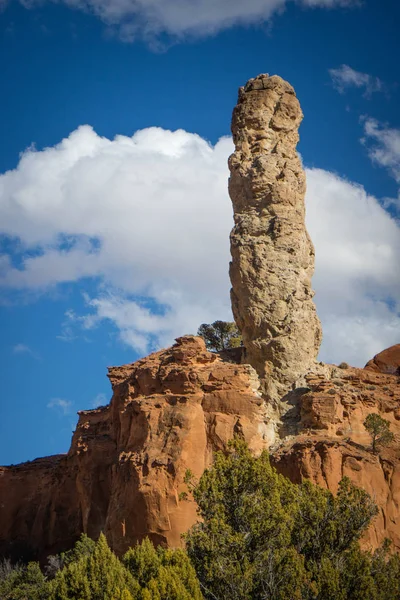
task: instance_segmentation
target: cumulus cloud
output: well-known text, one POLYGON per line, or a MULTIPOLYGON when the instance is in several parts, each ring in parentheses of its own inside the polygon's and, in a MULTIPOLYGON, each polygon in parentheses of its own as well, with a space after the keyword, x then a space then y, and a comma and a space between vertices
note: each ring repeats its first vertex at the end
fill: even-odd
POLYGON ((362 186, 347 181, 332 173, 318 169, 307 169, 307 225, 316 248, 316 268, 313 282, 316 293, 316 303, 323 326, 324 337, 321 352, 321 358, 337 363, 344 361, 354 365, 363 364, 377 352, 399 341, 400 321, 400 277, 398 267, 398 257, 400 253, 400 226, 384 209, 375 198, 367 194, 362 186))
MULTIPOLYGON (((169 344, 178 334, 195 333, 200 323, 231 318, 228 274, 229 252, 229 234, 232 224, 232 208, 227 192, 227 158, 232 149, 231 139, 222 137, 214 147, 197 135, 180 130, 173 132, 157 128, 138 131, 131 137, 117 136, 113 141, 100 137, 89 126, 82 126, 56 146, 39 151, 29 149, 22 155, 17 168, 0 176, 0 232, 17 242, 18 265, 13 256, 3 255, 0 283, 5 290, 46 290, 62 282, 92 278, 98 292, 83 296, 84 306, 79 314, 69 311, 63 326, 71 340, 78 330, 90 330, 106 321, 114 326, 122 341, 142 353, 169 344)), ((400 252, 400 231, 398 225, 373 197, 369 196, 363 188, 324 170, 312 169, 308 170, 307 223, 316 247, 317 261, 315 279, 316 301, 325 332, 321 358, 330 361, 362 364, 378 351, 396 342, 400 324, 398 300, 400 293, 397 258, 400 252)))
POLYGON ((336 90, 343 94, 348 88, 354 87, 364 90, 364 95, 368 97, 373 93, 384 91, 384 84, 380 79, 369 74, 357 71, 345 64, 343 64, 338 68, 329 70, 330 75, 334 86, 336 90))
POLYGON ((11 289, 44 290, 59 283, 91 277, 104 282, 103 291, 97 298, 85 298, 91 316, 81 320, 70 311, 63 325, 62 336, 72 340, 74 322, 89 328, 106 319, 117 324, 123 340, 142 352, 160 343, 167 344, 177 335, 196 331, 199 323, 213 320, 216 314, 222 319, 230 317, 228 266, 229 258, 229 234, 232 210, 227 194, 227 158, 232 148, 231 139, 223 138, 213 147, 197 135, 181 131, 171 132, 156 128, 139 131, 132 138, 117 136, 113 141, 99 137, 89 126, 80 128, 55 147, 38 152, 31 149, 24 153, 17 168, 0 177, 0 231, 24 246, 26 251, 20 259, 22 266, 16 267, 6 255, 0 273, 0 284, 11 289))
MULTIPOLYGON (((162 34, 166 34, 178 39, 185 35, 199 36, 207 36, 236 25, 260 24, 269 20, 273 14, 283 10, 288 3, 295 2, 300 5, 312 8, 318 7, 329 8, 340 6, 350 6, 358 3, 357 0, 249 0, 245 2, 239 0, 84 0, 62 0, 70 7, 93 13, 109 26, 116 27, 121 37, 126 41, 131 41, 137 38, 153 39, 162 34)), ((20 0, 21 4, 29 8, 38 4, 41 0, 20 0)))
POLYGON ((50 400, 51 401, 47 404, 47 408, 54 409, 64 416, 70 414, 72 406, 72 402, 71 401, 60 398, 54 398, 50 400))

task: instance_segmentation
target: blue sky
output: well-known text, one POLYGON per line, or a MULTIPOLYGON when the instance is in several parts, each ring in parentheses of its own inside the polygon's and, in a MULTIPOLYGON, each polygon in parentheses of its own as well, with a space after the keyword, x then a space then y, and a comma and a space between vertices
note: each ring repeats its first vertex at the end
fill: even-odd
POLYGON ((399 210, 400 156, 398 2, 371 0, 250 0, 246 3, 223 0, 97 0, 39 3, 0 0, 1 85, 0 110, 0 307, 2 382, 0 464, 14 463, 68 450, 77 410, 105 403, 111 397, 105 367, 132 361, 213 319, 230 318, 228 269, 231 208, 226 187, 231 112, 237 98, 237 87, 261 72, 281 75, 295 87, 304 113, 299 150, 308 173, 307 222, 316 247, 315 301, 324 327, 323 360, 363 365, 374 353, 399 340, 400 249, 399 210))

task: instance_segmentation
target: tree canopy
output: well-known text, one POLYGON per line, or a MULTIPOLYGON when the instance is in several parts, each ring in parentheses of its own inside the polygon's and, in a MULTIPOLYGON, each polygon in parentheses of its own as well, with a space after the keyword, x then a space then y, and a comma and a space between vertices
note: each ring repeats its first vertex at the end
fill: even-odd
POLYGON ((384 446, 390 444, 394 437, 394 434, 390 430, 390 425, 389 421, 382 418, 379 414, 375 413, 370 413, 366 418, 363 424, 371 436, 372 442, 372 449, 374 453, 377 452, 379 446, 384 446))
POLYGON ((235 441, 228 455, 218 454, 213 467, 204 473, 197 485, 189 484, 199 508, 200 522, 191 529, 186 536, 187 549, 200 581, 205 598, 212 600, 297 600, 386 600, 400 598, 400 568, 398 556, 389 558, 388 548, 379 554, 372 555, 361 551, 358 541, 378 510, 367 493, 353 486, 348 479, 342 480, 337 496, 308 482, 297 485, 277 473, 270 463, 267 452, 255 459, 243 442, 235 441), (390 590, 381 587, 382 573, 387 571, 390 590))
POLYGON ((212 351, 221 351, 225 349, 237 347, 241 346, 242 342, 242 337, 235 323, 233 322, 227 322, 218 320, 210 324, 202 324, 199 328, 197 334, 204 338, 207 348, 212 351))
POLYGON ((12 565, 7 561, 0 562, 0 600, 211 600, 400 600, 400 556, 391 552, 389 541, 373 554, 360 549, 359 540, 378 510, 366 492, 357 488, 347 479, 342 479, 337 496, 308 482, 293 484, 272 467, 266 452, 254 458, 243 441, 235 440, 226 454, 218 453, 213 466, 195 483, 189 472, 187 479, 188 486, 198 504, 200 521, 186 535, 186 550, 155 548, 148 538, 119 558, 110 549, 103 533, 96 542, 83 535, 72 550, 49 559, 47 567, 42 571, 38 563, 32 562, 27 565, 12 565))
POLYGON ((149 600, 199 600, 203 598, 195 571, 185 551, 159 548, 155 549, 152 543, 147 539, 127 552, 121 560, 109 548, 105 537, 102 533, 96 543, 83 534, 72 550, 57 557, 50 557, 50 569, 45 569, 46 576, 41 570, 38 563, 30 563, 26 566, 18 565, 13 567, 5 560, 0 568, 0 600, 149 600))

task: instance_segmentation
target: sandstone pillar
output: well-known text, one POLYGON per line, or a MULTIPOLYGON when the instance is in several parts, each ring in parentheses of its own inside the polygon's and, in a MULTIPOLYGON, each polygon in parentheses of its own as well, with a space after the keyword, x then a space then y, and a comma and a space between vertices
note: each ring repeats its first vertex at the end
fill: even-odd
POLYGON ((238 102, 233 112, 232 131, 235 149, 229 160, 230 173, 229 190, 234 210, 234 227, 231 233, 231 248, 232 260, 230 267, 232 308, 235 320, 242 334, 248 362, 257 370, 263 384, 264 392, 271 400, 278 400, 294 387, 299 380, 312 366, 317 356, 322 336, 320 324, 312 298, 311 278, 314 270, 314 248, 305 227, 305 174, 296 150, 298 131, 303 115, 292 86, 278 76, 259 75, 240 88, 238 102))

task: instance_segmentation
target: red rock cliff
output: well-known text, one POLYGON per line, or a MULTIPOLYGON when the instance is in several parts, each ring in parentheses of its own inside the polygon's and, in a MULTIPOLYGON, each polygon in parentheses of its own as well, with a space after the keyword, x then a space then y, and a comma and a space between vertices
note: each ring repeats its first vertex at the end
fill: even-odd
POLYGON ((296 482, 307 479, 336 493, 341 478, 347 476, 358 486, 365 489, 377 503, 379 511, 364 539, 364 545, 369 548, 376 548, 386 536, 393 540, 395 548, 400 549, 400 377, 394 374, 383 373, 378 370, 349 368, 342 369, 331 365, 325 365, 319 374, 310 374, 306 377, 309 388, 305 389, 283 420, 281 442, 273 453, 272 461, 278 470, 296 482), (377 413, 390 422, 391 431, 395 434, 394 441, 386 448, 382 447, 376 455, 371 451, 371 438, 362 424, 369 413, 377 413))
POLYGON ((268 432, 266 409, 258 391, 258 379, 251 366, 230 363, 207 351, 201 337, 179 338, 172 348, 155 353, 135 363, 109 369, 109 376, 113 389, 113 396, 109 406, 79 413, 79 420, 68 454, 41 459, 15 466, 0 468, 0 552, 6 554, 43 556, 70 547, 82 531, 94 537, 104 530, 114 550, 121 552, 147 535, 155 542, 178 546, 181 542, 180 536, 196 519, 195 505, 189 501, 180 501, 179 494, 187 489, 183 480, 188 467, 198 477, 211 464, 214 452, 224 448, 228 440, 238 433, 245 438, 255 453, 267 446, 268 432))
POLYGON ((341 478, 345 475, 372 495, 379 506, 380 512, 364 541, 367 547, 376 547, 387 535, 400 550, 400 408, 399 375, 369 369, 341 368, 324 364, 307 376, 307 387, 296 390, 288 400, 289 409, 278 425, 280 438, 276 441, 270 430, 277 426, 258 390, 258 378, 250 366, 236 364, 206 350, 200 337, 179 338, 173 347, 151 355, 135 363, 109 369, 114 396, 108 406, 79 413, 79 420, 68 454, 45 458, 16 466, 0 468, 0 552, 6 554, 43 556, 70 547, 82 531, 94 537, 104 530, 114 549, 120 553, 148 534, 154 542, 178 546, 181 542, 180 535, 196 521, 195 505, 190 501, 181 501, 179 495, 187 489, 183 481, 186 469, 190 468, 197 478, 211 464, 214 452, 224 448, 234 434, 243 436, 255 453, 269 446, 275 467, 296 482, 306 478, 335 492, 341 478), (369 437, 362 424, 369 412, 378 412, 390 421, 396 440, 376 456, 371 451, 369 437))

